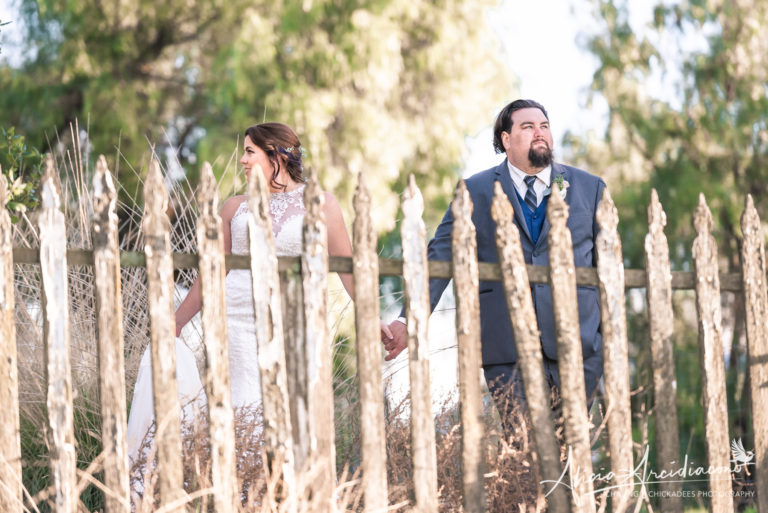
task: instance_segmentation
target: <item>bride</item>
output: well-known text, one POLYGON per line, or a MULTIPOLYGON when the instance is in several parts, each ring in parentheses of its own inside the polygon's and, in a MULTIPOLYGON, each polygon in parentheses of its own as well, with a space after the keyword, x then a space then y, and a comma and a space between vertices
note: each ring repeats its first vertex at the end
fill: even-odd
MULTIPOLYGON (((303 197, 305 182, 302 159, 303 150, 296 134, 289 126, 279 123, 265 123, 249 127, 245 132, 243 157, 240 161, 248 177, 257 164, 261 168, 270 191, 269 205, 277 256, 298 256, 302 246, 302 223, 305 212, 303 197)), ((261 397, 250 270, 230 270, 226 278, 226 305, 232 403, 233 407, 255 409, 261 405, 261 397)), ((205 398, 194 355, 179 337, 182 327, 201 310, 201 290, 198 278, 175 313, 177 361, 177 377, 179 384, 179 396, 185 418, 193 418, 205 405, 205 398)), ((150 351, 148 346, 141 360, 129 416, 127 436, 129 457, 135 461, 138 457, 145 438, 154 421, 150 351)), ((221 209, 225 253, 247 254, 249 250, 248 235, 248 203, 245 194, 229 198, 221 209)), ((332 194, 324 192, 328 253, 335 256, 352 256, 352 249, 340 207, 332 194)), ((341 281, 348 294, 353 297, 353 278, 351 274, 339 274, 341 281)), ((393 338, 386 324, 382 322, 382 333, 388 337, 393 338)))

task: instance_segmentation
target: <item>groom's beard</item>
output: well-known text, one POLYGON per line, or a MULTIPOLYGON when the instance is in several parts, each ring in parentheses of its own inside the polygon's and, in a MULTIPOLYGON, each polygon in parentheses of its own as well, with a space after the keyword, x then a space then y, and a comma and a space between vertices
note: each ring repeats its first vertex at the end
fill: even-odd
POLYGON ((543 168, 548 166, 552 163, 553 153, 548 144, 545 141, 543 146, 537 146, 536 148, 532 145, 529 150, 528 158, 531 165, 537 168, 543 168))

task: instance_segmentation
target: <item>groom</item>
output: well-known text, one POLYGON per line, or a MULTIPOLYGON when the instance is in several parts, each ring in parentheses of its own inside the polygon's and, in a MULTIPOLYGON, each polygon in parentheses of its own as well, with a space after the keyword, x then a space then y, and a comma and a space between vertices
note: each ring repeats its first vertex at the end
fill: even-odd
MULTIPOLYGON (((476 227, 478 260, 484 262, 498 262, 495 240, 496 225, 491 216, 494 182, 499 181, 514 208, 514 220, 520 232, 523 252, 527 264, 546 266, 549 261, 547 234, 550 226, 546 216, 546 208, 553 180, 567 184, 565 200, 569 207, 568 226, 571 232, 575 264, 579 268, 596 266, 595 242, 598 230, 595 213, 605 185, 601 179, 579 169, 554 162, 552 151, 553 143, 547 112, 541 104, 531 100, 516 100, 506 106, 497 117, 494 129, 494 147, 497 153, 506 153, 506 159, 497 166, 471 176, 465 181, 474 205, 472 219, 476 227)), ((497 399, 501 392, 511 391, 516 399, 525 404, 513 334, 502 283, 481 281, 479 287, 481 319, 482 366, 490 390, 497 399)), ((580 330, 587 398, 591 398, 602 374, 602 355, 598 293, 596 287, 579 286, 577 291, 580 330)), ((531 291, 539 330, 545 370, 550 387, 559 390, 560 381, 557 366, 557 355, 551 290, 548 284, 531 284, 531 291)), ((429 260, 451 261, 451 234, 453 217, 450 206, 428 247, 429 260)), ((394 359, 407 345, 405 318, 401 317, 389 324, 394 338, 382 340, 388 352, 386 360, 394 359)), ((430 307, 434 309, 448 283, 449 279, 430 279, 430 307)), ((500 410, 510 412, 496 401, 500 410)))

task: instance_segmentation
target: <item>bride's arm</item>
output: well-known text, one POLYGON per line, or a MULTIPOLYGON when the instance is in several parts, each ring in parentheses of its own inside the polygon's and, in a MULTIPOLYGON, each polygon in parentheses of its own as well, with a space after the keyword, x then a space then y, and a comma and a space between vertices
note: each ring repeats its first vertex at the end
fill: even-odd
MULTIPOLYGON (((332 194, 325 192, 325 206, 324 211, 326 219, 328 250, 330 256, 337 256, 352 257, 352 249, 350 240, 339 204, 332 194)), ((339 273, 339 276, 346 291, 353 300, 355 296, 353 275, 348 273, 339 273)), ((389 339, 393 338, 390 328, 384 321, 380 321, 380 328, 383 336, 389 339)))
MULTIPOLYGON (((325 202, 324 211, 326 219, 327 232, 328 252, 330 256, 352 257, 352 249, 350 240, 344 220, 342 212, 338 203, 334 196, 328 192, 324 192, 325 198, 325 202)), ((339 276, 345 289, 351 298, 354 300, 354 282, 352 274, 344 273, 339 273, 339 276)))
MULTIPOLYGON (((175 313, 176 336, 179 336, 184 325, 200 311, 202 303, 201 289, 198 276, 189 290, 186 296, 175 313)), ((244 200, 244 196, 236 196, 227 200, 221 210, 222 226, 222 233, 224 241, 224 248, 225 254, 231 253, 231 231, 230 224, 233 216, 240 204, 244 200)))

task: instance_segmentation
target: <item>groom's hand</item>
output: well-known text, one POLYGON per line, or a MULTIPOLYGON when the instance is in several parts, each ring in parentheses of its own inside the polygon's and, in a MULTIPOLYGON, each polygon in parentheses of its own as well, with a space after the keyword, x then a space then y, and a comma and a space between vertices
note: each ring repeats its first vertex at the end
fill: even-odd
POLYGON ((391 339, 382 337, 383 344, 388 353, 385 357, 385 361, 389 361, 397 357, 407 346, 407 330, 406 325, 398 320, 396 320, 389 324, 389 328, 392 335, 391 339))

